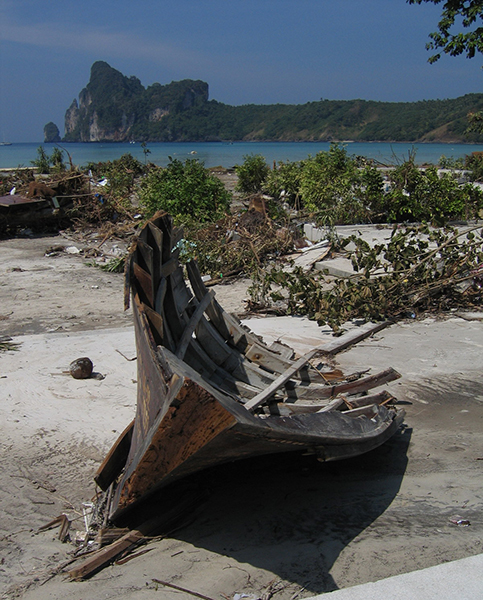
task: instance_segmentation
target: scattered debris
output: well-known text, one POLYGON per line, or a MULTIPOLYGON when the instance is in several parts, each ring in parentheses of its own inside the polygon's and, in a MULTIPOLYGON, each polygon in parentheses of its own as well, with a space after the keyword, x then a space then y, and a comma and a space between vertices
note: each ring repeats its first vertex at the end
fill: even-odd
POLYGON ((11 337, 9 336, 0 336, 0 352, 18 351, 21 344, 19 343, 13 342, 11 337))
POLYGON ((135 361, 137 358, 137 356, 135 356, 131 358, 126 357, 120 350, 116 349, 116 353, 117 352, 126 360, 130 362, 135 361))
POLYGON ((159 579, 153 578, 152 580, 155 584, 159 584, 176 590, 181 591, 198 598, 202 600, 213 600, 213 598, 207 596, 194 591, 188 589, 159 579))
POLYGON ((225 279, 243 273, 250 276, 270 260, 277 259, 294 251, 294 239, 300 235, 296 227, 289 228, 287 223, 273 221, 268 215, 253 209, 238 215, 228 216, 221 220, 196 229, 191 229, 185 233, 185 237, 189 239, 190 247, 185 255, 181 254, 180 258, 184 263, 195 257, 202 273, 208 274, 215 280, 225 279))
POLYGON ((106 547, 96 551, 79 566, 72 569, 68 572, 70 578, 74 580, 80 580, 88 578, 101 569, 114 561, 120 554, 136 547, 144 541, 144 537, 142 533, 138 531, 130 531, 120 538, 106 547))
POLYGON ((315 274, 299 267, 290 271, 279 266, 259 272, 257 289, 259 293, 258 304, 267 306, 284 297, 288 314, 308 315, 320 324, 327 324, 337 331, 342 324, 354 319, 373 321, 388 319, 415 318, 421 313, 446 311, 457 309, 480 307, 483 299, 483 231, 481 225, 461 228, 436 229, 426 226, 394 227, 388 244, 382 243, 371 246, 362 238, 355 236, 347 237, 343 243, 346 247, 351 241, 356 248, 349 254, 354 275, 343 278, 327 278, 321 273, 315 274))
POLYGON ((71 522, 66 514, 61 514, 45 525, 39 528, 38 532, 46 531, 54 528, 59 526, 60 528, 58 538, 61 542, 65 543, 68 539, 71 522))
POLYGON ((469 520, 464 518, 459 515, 454 515, 449 518, 449 520, 451 523, 461 527, 467 527, 471 524, 469 520))

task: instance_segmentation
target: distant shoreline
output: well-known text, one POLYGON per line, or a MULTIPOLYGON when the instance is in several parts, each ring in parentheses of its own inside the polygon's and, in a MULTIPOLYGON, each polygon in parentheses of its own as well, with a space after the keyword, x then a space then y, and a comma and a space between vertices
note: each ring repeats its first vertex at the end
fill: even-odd
MULTIPOLYGON (((147 143, 144 149, 140 143, 106 142, 73 142, 63 143, 19 142, 7 147, 0 147, 0 168, 30 167, 32 161, 36 159, 38 146, 44 146, 49 155, 55 147, 64 148, 71 155, 74 164, 84 166, 88 164, 115 160, 128 153, 143 163, 147 161, 163 167, 169 164, 170 158, 181 160, 196 159, 203 163, 208 168, 222 165, 227 168, 243 163, 245 156, 253 154, 261 154, 270 166, 275 162, 296 162, 330 149, 331 142, 237 142, 223 141, 219 142, 159 142, 147 143)), ((340 144, 345 145, 349 154, 373 159, 385 165, 398 164, 415 153, 417 164, 438 164, 440 156, 461 158, 475 151, 483 151, 483 144, 472 144, 424 142, 420 143, 388 142, 360 142, 346 140, 340 144)))

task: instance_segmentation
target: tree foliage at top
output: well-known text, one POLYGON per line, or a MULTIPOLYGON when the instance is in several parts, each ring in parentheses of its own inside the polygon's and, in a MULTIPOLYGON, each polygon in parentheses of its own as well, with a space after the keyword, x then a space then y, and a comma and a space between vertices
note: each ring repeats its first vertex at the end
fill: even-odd
MULTIPOLYGON (((445 0, 442 9, 441 18, 437 25, 438 30, 430 34, 431 41, 427 45, 428 50, 437 51, 429 59, 430 64, 436 62, 441 56, 440 50, 447 54, 454 56, 465 54, 467 58, 473 58, 477 52, 483 53, 483 0, 445 0)), ((444 0, 407 0, 409 4, 418 4, 427 3, 440 4, 444 0)))

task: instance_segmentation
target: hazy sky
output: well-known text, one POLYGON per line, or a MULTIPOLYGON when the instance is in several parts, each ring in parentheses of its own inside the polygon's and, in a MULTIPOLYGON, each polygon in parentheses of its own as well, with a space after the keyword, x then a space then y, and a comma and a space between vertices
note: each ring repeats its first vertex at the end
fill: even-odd
POLYGON ((482 90, 481 59, 443 57, 435 66, 427 63, 429 55, 425 48, 429 32, 435 30, 441 6, 428 5, 410 6, 403 0, 138 0, 45 0, 0 0, 0 141, 43 141, 43 125, 53 120, 64 134, 64 112, 89 80, 91 63, 101 59, 126 75, 136 75, 144 86, 188 78, 205 80, 210 86, 210 98, 229 104, 302 103, 321 99, 366 99, 386 101, 409 101, 454 97, 482 90))

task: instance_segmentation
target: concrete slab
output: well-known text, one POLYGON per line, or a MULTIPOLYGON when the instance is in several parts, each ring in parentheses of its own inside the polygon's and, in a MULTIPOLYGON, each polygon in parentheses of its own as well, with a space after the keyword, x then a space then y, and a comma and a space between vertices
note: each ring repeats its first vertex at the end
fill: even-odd
POLYGON ((315 269, 333 277, 346 278, 350 277, 356 274, 353 268, 351 261, 343 256, 337 256, 337 257, 316 262, 314 265, 315 269))
POLYGON ((322 327, 318 327, 316 323, 305 317, 283 316, 285 317, 275 317, 253 318, 241 321, 258 335, 262 337, 265 343, 269 345, 276 341, 282 341, 293 348, 300 356, 314 347, 333 340, 332 329, 328 326, 322 327))
MULTIPOLYGON (((359 225, 357 226, 340 226, 335 228, 336 235, 343 239, 353 235, 364 240, 372 246, 379 244, 386 244, 390 239, 394 227, 390 225, 382 225, 378 226, 370 225, 359 225)), ((344 278, 350 277, 356 274, 347 255, 342 254, 336 257, 319 261, 314 264, 314 268, 319 271, 326 272, 329 276, 344 278)), ((318 235, 323 238, 322 233, 327 234, 326 230, 318 229, 318 235)), ((351 250, 356 247, 351 243, 347 249, 351 250)), ((311 233, 314 237, 314 233, 311 229, 311 233)))
POLYGON ((335 591, 313 597, 305 600, 418 600, 422 598, 426 600, 481 600, 483 596, 483 554, 478 555, 406 574, 395 576, 375 582, 335 591))

